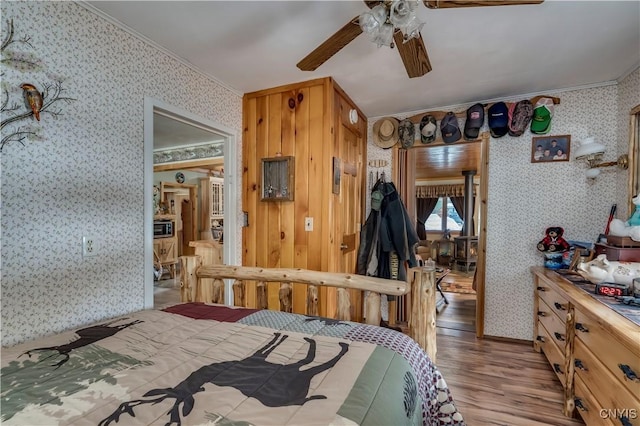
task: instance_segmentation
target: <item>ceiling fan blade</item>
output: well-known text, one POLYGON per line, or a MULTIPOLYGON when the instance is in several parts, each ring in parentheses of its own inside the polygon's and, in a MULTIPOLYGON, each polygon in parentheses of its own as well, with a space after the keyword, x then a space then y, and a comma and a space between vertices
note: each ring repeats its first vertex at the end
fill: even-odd
POLYGON ((429 8, 434 9, 450 8, 469 7, 495 6, 512 5, 539 4, 543 3, 544 0, 475 0, 423 0, 424 5, 429 8))
POLYGON ((431 71, 432 69, 422 37, 412 38, 404 44, 403 35, 399 30, 394 35, 394 39, 395 47, 397 48, 409 77, 413 78, 422 76, 431 71))
POLYGON ((362 30, 358 24, 358 17, 355 17, 315 49, 298 63, 297 66, 301 71, 313 71, 362 33, 362 30))

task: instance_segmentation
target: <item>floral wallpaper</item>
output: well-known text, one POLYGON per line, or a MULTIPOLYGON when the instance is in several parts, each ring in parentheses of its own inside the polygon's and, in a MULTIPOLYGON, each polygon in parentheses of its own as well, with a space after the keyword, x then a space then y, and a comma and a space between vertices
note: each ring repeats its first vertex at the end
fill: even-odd
MULTIPOLYGON (((571 159, 567 162, 536 164, 530 163, 532 134, 527 130, 521 137, 491 138, 489 146, 487 249, 487 259, 484 330, 486 335, 527 340, 532 340, 533 280, 529 268, 543 263, 542 255, 535 248, 537 242, 543 238, 545 229, 550 226, 562 226, 565 230, 565 237, 571 240, 593 242, 604 229, 611 205, 626 198, 626 173, 612 168, 604 171, 597 180, 587 180, 585 174, 586 166, 571 159)), ((545 93, 560 98, 562 103, 556 105, 550 135, 571 135, 571 150, 577 149, 577 141, 591 135, 608 147, 607 158, 615 158, 628 149, 628 112, 632 106, 640 102, 639 69, 618 85, 606 85, 588 89, 545 93)), ((384 150, 373 144, 372 126, 381 117, 369 118, 368 159, 384 159, 391 163, 391 150, 384 150)), ((521 98, 514 97, 502 99, 513 103, 521 98)), ((468 105, 450 108, 455 111, 464 110, 468 105)), ((465 120, 458 120, 462 130, 465 120)), ((489 130, 485 121, 482 131, 489 130)), ((408 115, 395 115, 401 119, 408 115)))
POLYGON ((236 130, 237 140, 241 143, 242 97, 119 28, 74 2, 26 2, 6 1, 1 4, 3 36, 6 30, 6 20, 13 18, 17 37, 29 36, 33 50, 43 61, 43 70, 26 72, 2 66, 2 86, 10 88, 12 97, 22 97, 20 84, 26 81, 41 83, 54 74, 65 81, 66 95, 78 100, 59 106, 61 115, 56 119, 46 115, 41 116, 42 140, 6 144, 1 155, 2 243, 1 256, 2 272, 1 291, 2 345, 10 345, 93 321, 128 313, 143 308, 144 274, 143 208, 143 99, 148 96, 236 130), (82 235, 92 236, 98 244, 98 257, 83 258, 81 252, 82 235))

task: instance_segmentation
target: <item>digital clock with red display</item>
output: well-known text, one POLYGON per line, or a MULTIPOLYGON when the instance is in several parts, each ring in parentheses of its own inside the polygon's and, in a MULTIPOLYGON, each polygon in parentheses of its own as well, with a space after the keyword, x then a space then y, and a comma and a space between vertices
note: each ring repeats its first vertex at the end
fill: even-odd
POLYGON ((596 294, 610 296, 625 296, 630 295, 631 288, 629 285, 613 283, 599 283, 601 284, 596 284, 595 291, 596 294))

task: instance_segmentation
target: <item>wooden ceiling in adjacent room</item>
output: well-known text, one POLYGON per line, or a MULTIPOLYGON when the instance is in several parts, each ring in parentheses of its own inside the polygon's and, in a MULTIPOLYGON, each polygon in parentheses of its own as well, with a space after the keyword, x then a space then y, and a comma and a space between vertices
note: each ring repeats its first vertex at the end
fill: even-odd
POLYGON ((473 142, 468 143, 442 144, 430 146, 419 146, 416 144, 413 149, 416 151, 416 180, 448 179, 457 178, 463 179, 462 172, 466 170, 477 170, 479 176, 481 157, 481 143, 473 142))

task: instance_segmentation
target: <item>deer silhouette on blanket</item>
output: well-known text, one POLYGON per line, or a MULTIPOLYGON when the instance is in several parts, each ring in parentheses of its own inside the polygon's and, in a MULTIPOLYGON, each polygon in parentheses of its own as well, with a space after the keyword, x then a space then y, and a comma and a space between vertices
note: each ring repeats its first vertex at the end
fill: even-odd
POLYGON ((227 361, 205 365, 194 371, 184 380, 173 388, 153 389, 145 393, 143 397, 157 397, 149 399, 139 399, 123 403, 108 417, 102 420, 98 425, 105 426, 120 420, 120 415, 127 413, 135 418, 134 407, 145 404, 157 404, 166 399, 176 400, 169 412, 170 420, 166 425, 181 425, 180 407, 182 403, 182 415, 186 417, 191 413, 195 403, 194 394, 204 391, 205 383, 212 383, 219 386, 231 386, 246 396, 257 399, 265 406, 274 407, 302 405, 311 400, 326 399, 325 395, 314 395, 307 397, 312 379, 316 375, 333 367, 345 355, 349 348, 348 344, 340 341, 341 350, 336 356, 322 364, 303 370, 302 367, 312 362, 316 354, 316 341, 305 336, 304 340, 310 344, 305 358, 291 364, 277 364, 266 361, 267 356, 289 336, 275 333, 273 339, 250 356, 241 360, 227 361))
MULTIPOLYGON (((30 358, 32 353, 46 351, 54 351, 63 356, 60 361, 52 365, 58 368, 67 362, 70 356, 69 353, 74 350, 94 343, 98 341, 114 335, 120 331, 131 326, 143 322, 139 320, 135 320, 131 322, 114 326, 110 325, 127 318, 121 318, 116 320, 101 324, 81 329, 75 332, 80 338, 63 345, 30 349, 19 356, 27 354, 30 358)), ((49 359, 52 355, 44 359, 49 359)))

